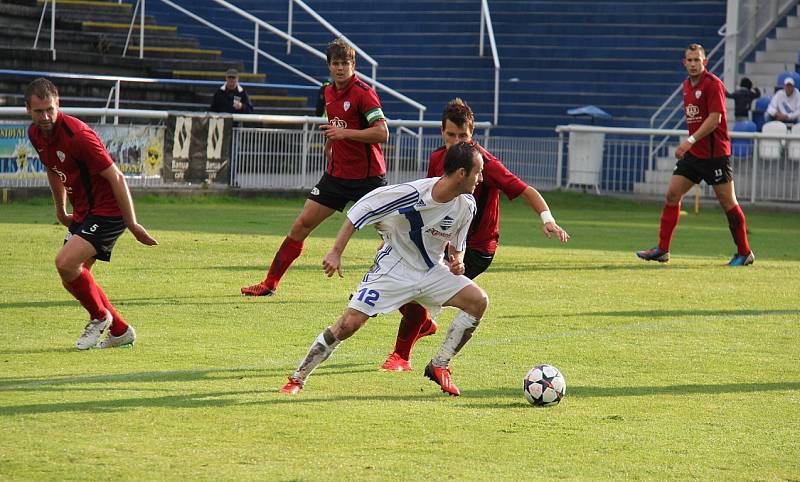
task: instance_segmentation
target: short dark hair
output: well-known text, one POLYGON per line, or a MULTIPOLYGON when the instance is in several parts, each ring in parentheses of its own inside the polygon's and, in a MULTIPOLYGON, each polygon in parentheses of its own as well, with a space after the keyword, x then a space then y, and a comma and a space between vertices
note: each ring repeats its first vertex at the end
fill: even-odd
POLYGON ((24 96, 26 104, 30 104, 31 97, 35 95, 41 99, 58 98, 59 96, 58 89, 52 82, 45 78, 37 78, 28 84, 24 92, 24 96))
POLYGON ((459 168, 464 168, 467 174, 470 174, 475 165, 474 160, 479 151, 476 145, 471 142, 459 142, 448 149, 444 163, 444 174, 449 175, 455 173, 459 168))
POLYGON ((697 51, 701 54, 702 58, 707 58, 706 53, 704 48, 701 44, 695 43, 693 43, 688 45, 684 52, 684 57, 687 51, 697 51))
POLYGON ((442 129, 444 129, 446 125, 446 121, 449 120, 458 127, 466 127, 471 133, 474 129, 474 115, 471 109, 466 102, 459 98, 455 98, 448 102, 442 114, 442 129))
POLYGON ((327 45, 326 52, 327 63, 330 64, 334 59, 343 60, 349 60, 355 62, 356 56, 355 50, 345 40, 339 37, 332 41, 327 45))
POLYGON ((743 77, 740 81, 740 86, 743 88, 747 89, 751 89, 753 85, 751 80, 747 77, 743 77))

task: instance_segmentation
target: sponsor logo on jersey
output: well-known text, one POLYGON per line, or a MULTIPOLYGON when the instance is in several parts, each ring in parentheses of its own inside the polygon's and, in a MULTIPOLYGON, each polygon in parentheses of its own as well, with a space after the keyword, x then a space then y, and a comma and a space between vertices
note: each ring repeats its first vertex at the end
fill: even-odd
POLYGON ((687 120, 691 120, 699 116, 700 112, 700 111, 699 107, 693 104, 689 104, 686 108, 686 112, 687 120))
POLYGON ((329 121, 329 124, 333 126, 333 127, 342 128, 342 129, 347 128, 347 122, 337 117, 335 117, 329 121))
POLYGON ((435 228, 430 228, 426 230, 427 233, 434 237, 449 240, 452 238, 453 234, 440 231, 435 228))
POLYGON ((57 158, 58 156, 59 161, 63 163, 65 159, 65 154, 61 151, 60 150, 56 152, 57 158))
POLYGON ((446 231, 447 230, 453 225, 454 221, 454 219, 449 216, 445 216, 440 225, 441 228, 446 231))
POLYGON ((415 205, 415 207, 425 207, 426 205, 427 204, 423 201, 425 200, 420 199, 415 205))

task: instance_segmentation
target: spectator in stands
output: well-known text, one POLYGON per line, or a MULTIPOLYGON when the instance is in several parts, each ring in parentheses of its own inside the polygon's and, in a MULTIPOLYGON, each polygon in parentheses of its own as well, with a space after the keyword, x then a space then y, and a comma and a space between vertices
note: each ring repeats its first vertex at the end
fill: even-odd
POLYGON ((753 87, 752 82, 749 78, 743 77, 740 82, 740 88, 732 93, 726 91, 726 97, 734 99, 735 105, 735 116, 736 120, 750 120, 750 112, 752 101, 760 97, 762 92, 757 87, 753 87))
POLYGON ((150 246, 158 243, 137 220, 133 204, 125 178, 94 131, 78 119, 59 112, 59 96, 57 88, 48 79, 40 78, 28 84, 24 94, 27 112, 31 115, 32 123, 28 130, 29 139, 38 152, 41 161, 47 169, 47 177, 54 200, 56 218, 68 229, 65 240, 55 259, 55 265, 65 289, 73 295, 89 313, 90 319, 76 343, 77 349, 108 348, 133 344, 136 337, 133 327, 129 326, 110 302, 101 287, 96 284, 90 270, 96 260, 109 261, 115 243, 127 228, 140 243, 150 246), (68 213, 66 203, 68 199, 73 213, 68 213), (99 340, 107 328, 107 339, 99 340))
POLYGON ((787 123, 793 123, 797 122, 800 115, 800 94, 797 93, 794 80, 790 75, 784 79, 784 85, 783 89, 775 93, 772 98, 765 114, 768 121, 777 120, 787 123))
POLYGON ((381 145, 389 139, 389 132, 378 96, 374 90, 355 75, 355 50, 340 38, 330 43, 326 49, 326 57, 332 82, 324 91, 328 123, 322 126, 326 139, 324 150, 328 163, 325 172, 320 180, 307 196, 307 200, 275 256, 263 281, 254 285, 241 288, 241 293, 250 296, 273 296, 283 276, 291 265, 301 254, 305 240, 315 228, 336 211, 343 211, 348 202, 355 202, 373 189, 388 184, 385 177, 386 167, 381 145))
POLYGON ((330 79, 326 79, 319 88, 316 106, 315 107, 315 114, 318 118, 326 115, 325 90, 332 82, 330 79))
POLYGON ((747 236, 745 217, 736 199, 730 162, 731 148, 726 119, 726 106, 724 85, 720 79, 706 70, 708 60, 704 48, 698 44, 691 44, 685 49, 683 64, 689 76, 683 83, 683 96, 684 110, 689 136, 680 143, 675 152, 677 162, 666 193, 666 201, 661 215, 658 245, 650 249, 639 251, 635 254, 642 260, 664 262, 669 261, 672 236, 680 218, 680 206, 683 196, 696 184, 703 180, 712 187, 717 198, 727 217, 730 231, 738 250, 729 262, 728 266, 743 266, 753 264, 754 258, 747 236))
POLYGON ((249 97, 246 91, 239 83, 239 74, 237 70, 232 68, 227 70, 226 75, 226 81, 215 93, 210 107, 210 111, 217 112, 248 114, 253 111, 253 107, 249 97))
MULTIPOLYGON (((507 169, 503 163, 480 145, 474 143, 484 160, 482 180, 476 187, 473 194, 477 202, 477 210, 468 232, 467 245, 464 256, 465 276, 473 279, 489 268, 498 246, 500 235, 500 193, 504 194, 510 200, 521 198, 541 220, 543 233, 549 238, 553 235, 564 244, 570 236, 557 224, 543 196, 534 188, 528 185, 507 169)), ((437 326, 424 307, 416 303, 409 303, 400 307, 403 316, 400 322, 394 349, 380 369, 392 372, 411 371, 410 356, 412 348, 420 338, 437 333, 437 326)), ((444 161, 450 149, 459 142, 473 143, 474 115, 467 103, 458 97, 447 104, 442 114, 441 134, 444 145, 430 154, 427 177, 438 177, 444 174, 444 161)))

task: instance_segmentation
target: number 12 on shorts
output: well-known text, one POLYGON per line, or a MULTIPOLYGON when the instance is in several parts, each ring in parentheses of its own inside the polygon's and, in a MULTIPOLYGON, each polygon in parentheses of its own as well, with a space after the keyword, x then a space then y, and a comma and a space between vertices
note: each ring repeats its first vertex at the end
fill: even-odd
POLYGON ((375 303, 378 299, 380 295, 377 291, 371 289, 363 288, 356 292, 356 299, 374 308, 375 303))

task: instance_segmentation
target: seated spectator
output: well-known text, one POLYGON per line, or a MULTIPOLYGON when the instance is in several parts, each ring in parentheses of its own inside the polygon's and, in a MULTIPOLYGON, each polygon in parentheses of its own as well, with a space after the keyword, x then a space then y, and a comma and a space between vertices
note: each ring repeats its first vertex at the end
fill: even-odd
POLYGON ((782 121, 786 123, 796 123, 800 114, 800 94, 797 94, 795 87, 795 80, 791 77, 784 78, 784 88, 776 93, 772 98, 765 114, 767 121, 776 120, 782 121))
POLYGON ((253 112, 253 107, 248 95, 244 88, 239 83, 239 74, 237 70, 233 69, 229 69, 226 73, 226 82, 215 93, 209 111, 216 112, 247 114, 253 112))
POLYGON ((760 97, 762 92, 757 88, 754 88, 750 79, 746 77, 743 77, 740 82, 740 88, 732 93, 726 91, 726 97, 734 99, 735 107, 735 120, 750 120, 750 112, 752 101, 760 97))

